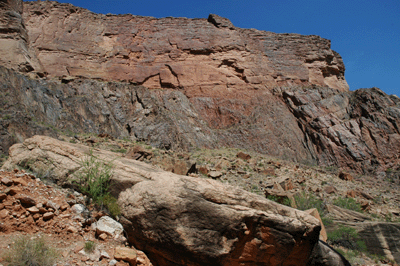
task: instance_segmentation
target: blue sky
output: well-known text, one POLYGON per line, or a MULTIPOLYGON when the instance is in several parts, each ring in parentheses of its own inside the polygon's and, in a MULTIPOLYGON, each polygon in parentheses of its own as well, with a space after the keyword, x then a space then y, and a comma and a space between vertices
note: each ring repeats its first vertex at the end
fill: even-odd
POLYGON ((346 68, 345 77, 351 89, 377 87, 389 94, 395 94, 400 96, 400 0, 311 0, 307 1, 289 0, 274 1, 264 0, 204 0, 200 1, 164 0, 71 0, 67 1, 61 0, 90 10, 97 13, 104 13, 123 14, 130 13, 134 15, 161 17, 173 16, 174 17, 207 18, 209 13, 213 13, 230 19, 235 26, 243 28, 254 28, 279 33, 298 33, 308 35, 318 35, 331 41, 333 50, 337 51, 343 58, 346 68))

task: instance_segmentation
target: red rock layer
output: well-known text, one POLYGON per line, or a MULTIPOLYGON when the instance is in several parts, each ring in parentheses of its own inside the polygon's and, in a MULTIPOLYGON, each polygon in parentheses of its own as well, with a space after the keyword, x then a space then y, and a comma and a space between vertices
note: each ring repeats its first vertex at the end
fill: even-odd
POLYGON ((46 1, 42 2, 24 2, 24 17, 33 47, 37 49, 39 58, 50 75, 55 76, 69 75, 118 81, 128 81, 152 88, 183 88, 189 97, 210 96, 221 93, 234 99, 236 95, 232 92, 250 89, 262 89, 280 86, 289 86, 294 84, 327 86, 343 91, 348 91, 348 86, 344 78, 344 66, 341 56, 330 49, 330 41, 314 35, 306 36, 295 34, 279 34, 251 29, 242 29, 234 27, 230 21, 215 15, 210 15, 208 19, 166 18, 160 19, 129 15, 107 15, 95 14, 87 10, 72 5, 46 1))

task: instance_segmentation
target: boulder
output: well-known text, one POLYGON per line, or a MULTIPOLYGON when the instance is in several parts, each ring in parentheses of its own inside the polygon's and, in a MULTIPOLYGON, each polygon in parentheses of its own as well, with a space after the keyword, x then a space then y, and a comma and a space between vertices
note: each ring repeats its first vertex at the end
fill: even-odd
POLYGON ((336 251, 325 242, 320 240, 316 246, 314 248, 313 252, 311 256, 311 259, 308 265, 311 266, 351 266, 351 265, 341 254, 336 251))
POLYGON ((125 247, 116 247, 115 250, 114 254, 114 258, 117 260, 121 260, 129 263, 130 266, 136 266, 137 262, 137 254, 136 250, 131 248, 125 247))
POLYGON ((339 174, 339 178, 346 181, 353 181, 354 179, 354 178, 350 173, 344 172, 340 172, 339 174))
POLYGON ((283 206, 259 196, 221 183, 210 179, 199 179, 169 174, 160 174, 147 181, 141 182, 122 192, 119 197, 119 202, 123 215, 121 222, 127 232, 130 241, 136 247, 145 251, 149 254, 149 258, 158 265, 238 265, 245 262, 249 265, 301 265, 307 263, 311 245, 315 244, 319 234, 320 226, 316 219, 300 211, 283 206))
POLYGON ((359 224, 353 224, 353 227, 357 230, 360 237, 365 243, 367 247, 368 252, 372 254, 377 254, 383 256, 400 264, 400 248, 399 244, 400 234, 400 224, 396 223, 374 222, 366 222, 359 224))
POLYGON ((96 231, 97 235, 101 235, 101 234, 105 233, 115 238, 119 237, 123 232, 123 228, 122 225, 110 217, 106 216, 102 216, 96 224, 96 231))
POLYGON ((400 262, 400 249, 399 245, 400 233, 400 224, 396 223, 370 221, 356 222, 348 220, 337 220, 337 222, 346 226, 354 228, 358 234, 359 238, 365 243, 367 250, 368 254, 374 254, 385 257, 389 260, 395 261, 398 265, 400 262))
POLYGON ((327 241, 327 234, 326 230, 319 213, 317 209, 315 208, 314 208, 304 211, 309 214, 318 219, 321 225, 321 229, 319 239, 325 242, 327 241))
MULTIPOLYGON (((238 265, 242 263, 249 265, 306 265, 312 250, 317 243, 321 227, 318 220, 304 212, 280 205, 263 197, 222 183, 211 179, 182 176, 167 172, 136 160, 120 158, 119 154, 96 149, 92 152, 96 157, 105 160, 113 160, 114 172, 112 179, 112 192, 118 199, 121 210, 121 223, 126 231, 129 242, 147 253, 151 261, 156 265, 238 265)), ((10 156, 4 165, 5 168, 13 168, 29 160, 41 162, 41 166, 57 166, 53 177, 61 184, 68 183, 80 166, 78 162, 89 152, 88 148, 78 144, 69 143, 42 136, 36 136, 10 148, 10 156)))

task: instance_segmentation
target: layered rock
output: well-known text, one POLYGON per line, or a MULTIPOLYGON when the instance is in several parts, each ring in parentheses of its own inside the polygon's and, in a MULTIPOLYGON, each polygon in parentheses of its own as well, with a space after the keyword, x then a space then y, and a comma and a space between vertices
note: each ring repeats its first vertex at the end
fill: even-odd
POLYGON ((279 34, 251 29, 235 28, 229 20, 213 15, 206 19, 166 18, 160 19, 129 15, 107 15, 95 14, 87 10, 67 4, 46 1, 24 2, 24 17, 33 47, 37 49, 39 58, 50 75, 55 76, 69 75, 110 80, 128 81, 152 88, 182 88, 190 98, 213 96, 217 93, 236 98, 235 93, 256 89, 262 89, 296 84, 328 86, 343 91, 348 91, 348 86, 344 78, 344 66, 340 55, 330 49, 330 41, 314 35, 306 36, 295 34, 279 34))
POLYGON ((348 92, 344 78, 344 67, 340 57, 330 49, 330 42, 317 36, 305 36, 294 34, 281 34, 236 28, 226 19, 213 14, 207 19, 164 18, 160 19, 128 15, 118 16, 95 14, 72 5, 38 1, 24 3, 25 9, 24 16, 32 43, 50 76, 59 76, 62 82, 35 81, 5 69, 0 69, 2 104, 0 125, 2 153, 7 153, 8 146, 36 134, 56 135, 57 130, 70 133, 79 132, 107 133, 115 137, 129 137, 166 149, 191 149, 199 147, 235 147, 254 150, 277 157, 311 164, 334 165, 364 172, 394 168, 398 161, 399 133, 399 99, 394 96, 389 97, 377 89, 348 92), (130 83, 106 82, 77 78, 77 76, 113 80, 126 80, 130 83))
POLYGON ((2 153, 6 153, 11 145, 35 134, 57 135, 57 129, 69 134, 77 132, 107 133, 115 137, 129 137, 135 140, 145 141, 156 147, 168 149, 192 149, 198 147, 215 147, 228 146, 254 150, 278 157, 308 163, 346 167, 362 172, 391 169, 395 169, 399 162, 398 153, 400 134, 400 100, 394 96, 387 96, 378 89, 360 90, 353 92, 338 92, 333 89, 316 87, 304 88, 276 88, 273 92, 256 90, 253 95, 247 95, 248 99, 224 100, 217 102, 208 97, 196 99, 193 104, 183 92, 172 89, 154 90, 126 83, 93 81, 85 79, 63 80, 66 84, 59 82, 32 79, 0 67, 1 117, 0 124, 2 153), (220 112, 212 112, 214 108, 220 112))
MULTIPOLYGON (((311 252, 318 241, 320 226, 318 220, 304 212, 280 205, 261 196, 244 191, 211 179, 195 178, 172 174, 134 160, 118 158, 114 153, 95 149, 92 154, 101 160, 112 160, 115 167, 112 181, 113 195, 118 196, 122 214, 121 221, 128 235, 128 239, 137 247, 147 252, 151 260, 157 265, 230 265, 301 265, 305 265, 309 260, 311 252)), ((29 166, 31 170, 52 169, 54 178, 61 184, 70 183, 74 173, 80 169, 82 160, 90 148, 81 145, 68 143, 42 136, 36 136, 10 148, 10 157, 3 167, 12 170, 16 165, 29 166)))
POLYGON ((29 72, 34 70, 41 73, 43 70, 36 56, 34 49, 30 49, 29 42, 29 37, 22 18, 23 4, 21 0, 1 0, 0 3, 0 64, 13 69, 24 72, 29 72))
POLYGON ((400 263, 400 249, 398 244, 398 240, 400 236, 400 225, 397 223, 371 222, 369 223, 364 223, 360 226, 361 225, 352 225, 359 231, 359 235, 365 242, 369 251, 374 254, 384 256, 399 263, 400 263))
POLYGON ((362 89, 352 92, 337 93, 329 89, 323 88, 312 89, 298 88, 279 89, 277 94, 284 99, 288 107, 296 118, 298 118, 299 126, 303 130, 307 145, 311 147, 310 151, 318 161, 324 164, 329 164, 352 168, 361 172, 372 172, 379 165, 381 171, 394 168, 399 164, 400 132, 400 99, 396 96, 388 96, 378 88, 362 89))

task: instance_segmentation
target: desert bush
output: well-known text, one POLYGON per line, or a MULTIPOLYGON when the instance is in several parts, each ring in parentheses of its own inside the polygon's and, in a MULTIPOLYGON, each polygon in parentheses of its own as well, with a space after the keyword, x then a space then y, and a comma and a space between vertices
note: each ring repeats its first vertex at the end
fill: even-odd
POLYGON ((111 216, 115 217, 120 214, 120 209, 117 203, 117 199, 109 194, 110 183, 113 172, 113 166, 112 162, 106 162, 103 160, 99 159, 94 156, 91 150, 88 155, 81 162, 81 169, 77 175, 76 174, 77 179, 76 183, 81 191, 86 194, 93 199, 94 203, 98 205, 101 208, 106 208, 110 212, 111 216))
POLYGON ((355 211, 360 212, 362 211, 361 204, 356 201, 356 200, 352 198, 347 198, 339 197, 333 201, 333 204, 342 208, 355 211))
POLYGON ((268 199, 272 201, 274 201, 283 205, 291 207, 289 206, 291 206, 291 202, 289 198, 284 198, 278 197, 274 195, 268 195, 267 198, 268 199))
POLYGON ((317 209, 320 216, 323 224, 327 226, 331 225, 333 222, 332 218, 327 215, 327 212, 325 208, 325 204, 322 200, 311 194, 307 194, 307 193, 303 191, 303 192, 294 196, 295 201, 296 205, 299 210, 306 210, 310 209, 315 208, 317 209))
POLYGON ((76 175, 77 179, 76 183, 81 191, 89 196, 96 202, 97 202, 109 194, 110 182, 112 176, 112 172, 113 166, 111 162, 106 162, 97 158, 93 155, 93 151, 90 151, 88 155, 80 161, 81 168, 78 174, 76 175))
POLYGON ((93 253, 96 247, 96 246, 95 242, 91 241, 86 241, 84 245, 84 249, 86 253, 93 253))
POLYGON ((336 229, 330 232, 328 232, 328 243, 332 245, 332 244, 339 245, 346 248, 353 250, 365 252, 367 248, 365 242, 361 240, 357 232, 354 228, 342 225, 338 225, 340 226, 336 229))
POLYGON ((325 213, 325 209, 324 207, 325 205, 323 201, 315 196, 311 194, 309 194, 303 191, 304 192, 295 195, 294 197, 296 204, 297 208, 300 210, 307 210, 312 208, 316 208, 321 216, 325 213))
POLYGON ((117 217, 121 213, 119 205, 117 203, 117 199, 114 197, 108 194, 101 199, 101 202, 103 205, 109 212, 112 217, 117 217))
POLYGON ((35 238, 36 237, 31 238, 28 236, 23 236, 16 239, 12 245, 10 250, 6 254, 4 258, 9 264, 11 266, 50 266, 54 265, 57 259, 57 253, 54 248, 49 247, 43 237, 35 238))

